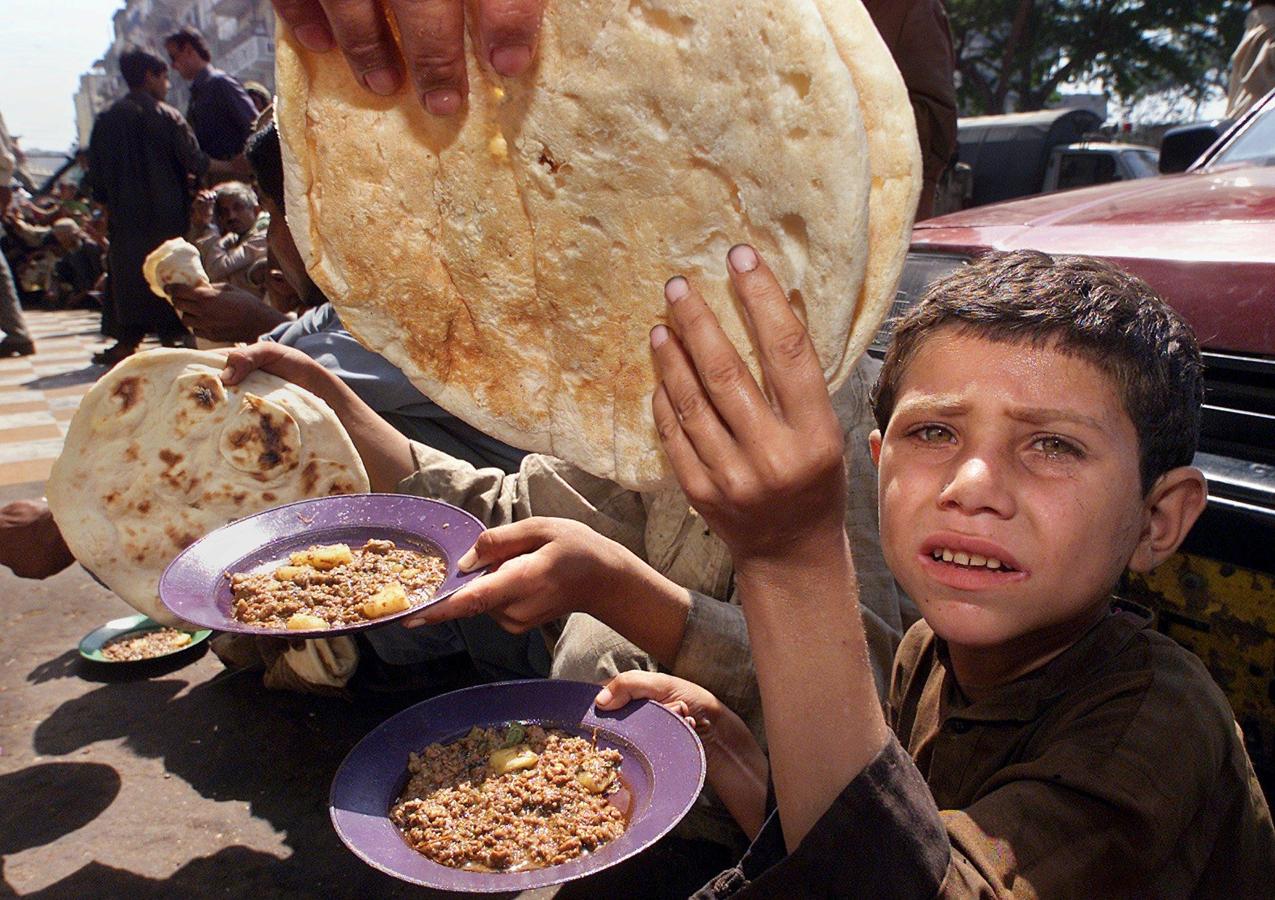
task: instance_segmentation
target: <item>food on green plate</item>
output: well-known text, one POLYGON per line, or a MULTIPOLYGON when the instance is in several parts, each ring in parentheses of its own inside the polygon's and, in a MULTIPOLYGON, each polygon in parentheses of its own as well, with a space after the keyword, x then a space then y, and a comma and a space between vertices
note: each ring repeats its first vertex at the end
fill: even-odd
POLYGON ((193 639, 190 633, 172 628, 165 627, 137 632, 131 632, 112 639, 103 644, 100 649, 101 657, 113 662, 141 661, 164 655, 189 645, 193 639))

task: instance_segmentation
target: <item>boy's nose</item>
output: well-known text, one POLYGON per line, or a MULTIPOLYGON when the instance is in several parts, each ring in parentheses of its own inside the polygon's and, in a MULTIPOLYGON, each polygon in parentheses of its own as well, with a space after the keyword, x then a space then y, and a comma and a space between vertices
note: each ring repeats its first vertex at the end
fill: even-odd
POLYGON ((1014 505, 1010 484, 1009 474, 997 459, 988 454, 967 454, 955 461, 947 482, 940 492, 938 505, 945 509, 956 509, 968 515, 984 513, 1007 517, 1013 514, 1014 505))

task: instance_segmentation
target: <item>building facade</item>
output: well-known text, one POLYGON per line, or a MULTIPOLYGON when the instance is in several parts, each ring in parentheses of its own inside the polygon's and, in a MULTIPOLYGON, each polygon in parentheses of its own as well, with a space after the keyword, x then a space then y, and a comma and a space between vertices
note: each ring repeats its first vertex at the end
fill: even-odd
MULTIPOLYGON (((74 97, 77 132, 80 146, 87 146, 94 118, 127 91, 118 69, 118 57, 132 46, 147 49, 164 58, 163 38, 184 26, 190 25, 202 32, 208 41, 213 64, 243 81, 257 81, 274 92, 274 14, 269 0, 127 0, 127 4, 113 15, 114 40, 103 55, 81 78, 80 87, 74 97)), ((184 112, 189 100, 188 85, 174 73, 167 102, 184 112)))

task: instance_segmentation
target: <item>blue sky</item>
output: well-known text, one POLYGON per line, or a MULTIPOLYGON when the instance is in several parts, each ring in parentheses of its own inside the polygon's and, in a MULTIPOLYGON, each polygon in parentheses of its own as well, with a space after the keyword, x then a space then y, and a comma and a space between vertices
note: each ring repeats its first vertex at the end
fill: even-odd
POLYGON ((1 0, 3 24, 0 28, 0 111, 10 132, 20 136, 24 148, 64 150, 75 140, 74 93, 78 90, 80 74, 105 53, 113 38, 111 17, 123 4, 123 0, 1 0))

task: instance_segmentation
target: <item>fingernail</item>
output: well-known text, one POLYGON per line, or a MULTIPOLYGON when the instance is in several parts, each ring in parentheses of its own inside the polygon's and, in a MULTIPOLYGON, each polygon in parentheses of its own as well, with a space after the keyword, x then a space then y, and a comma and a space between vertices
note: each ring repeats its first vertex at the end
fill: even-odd
POLYGON ((758 258, 756 252, 748 244, 737 244, 728 253, 728 259, 731 266, 734 271, 741 274, 753 271, 758 266, 758 258))
POLYGON ((477 555, 473 547, 466 551, 458 561, 458 569, 462 572, 467 572, 474 567, 477 561, 477 555))
POLYGON ((650 337, 650 341, 652 348, 658 348, 668 340, 669 334, 667 327, 663 325, 657 325, 651 330, 650 337))
POLYGON ((600 690, 595 699, 595 705, 600 706, 605 706, 611 703, 613 699, 613 696, 608 687, 603 687, 600 690))
POLYGON ((398 90, 400 83, 398 72, 394 68, 385 67, 372 70, 364 75, 364 79, 368 88, 378 95, 387 96, 392 94, 398 90))
POLYGON ((325 26, 315 23, 300 25, 293 30, 293 35, 306 49, 316 52, 325 52, 333 48, 334 44, 333 38, 330 32, 325 26))
POLYGON ((233 378, 235 373, 233 367, 228 365, 222 369, 219 376, 223 382, 233 378))
POLYGON ((675 303, 686 297, 689 292, 689 285, 686 279, 681 276, 675 276, 667 281, 664 287, 664 294, 668 302, 675 303))
POLYGON ((454 115, 461 107, 461 97, 459 92, 453 89, 446 88, 429 91, 425 96, 425 106, 432 115, 443 117, 454 115))
POLYGON ((499 74, 506 77, 515 77, 524 73, 529 66, 532 58, 531 48, 523 45, 510 45, 512 46, 495 47, 490 54, 490 61, 493 69, 499 74))

